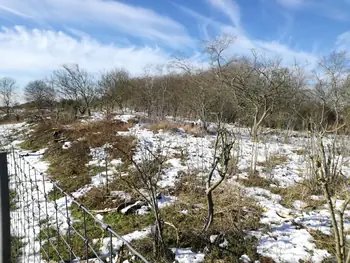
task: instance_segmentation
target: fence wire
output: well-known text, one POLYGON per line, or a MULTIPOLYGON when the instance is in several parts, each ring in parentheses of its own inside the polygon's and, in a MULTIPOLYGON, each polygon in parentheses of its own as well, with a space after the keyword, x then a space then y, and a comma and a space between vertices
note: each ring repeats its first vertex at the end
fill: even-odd
POLYGON ((30 263, 49 262, 107 262, 111 263, 128 262, 149 262, 131 246, 129 242, 115 232, 111 227, 107 225, 60 187, 31 165, 27 158, 29 154, 23 154, 13 148, 8 154, 8 161, 10 200, 12 262, 30 263), (91 238, 98 233, 101 238, 91 238))

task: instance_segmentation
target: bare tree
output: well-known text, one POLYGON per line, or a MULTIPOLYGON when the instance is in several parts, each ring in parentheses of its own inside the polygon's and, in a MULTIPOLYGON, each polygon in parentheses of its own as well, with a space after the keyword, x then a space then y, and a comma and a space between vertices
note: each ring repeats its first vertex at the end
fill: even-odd
MULTIPOLYGON (((217 112, 223 112, 223 107, 229 99, 234 102, 232 112, 241 108, 248 116, 252 116, 251 121, 251 132, 254 144, 253 144, 251 169, 254 173, 256 169, 256 147, 258 140, 258 133, 260 128, 264 122, 273 112, 278 110, 278 106, 282 105, 281 100, 286 101, 288 96, 293 94, 292 89, 296 88, 291 85, 291 74, 290 70, 282 66, 282 59, 267 59, 266 57, 258 55, 254 50, 252 53, 252 58, 238 58, 232 55, 234 38, 226 35, 223 35, 206 42, 205 48, 210 60, 210 70, 205 71, 212 74, 211 81, 206 80, 206 83, 210 83, 210 87, 215 87, 215 93, 217 104, 222 106, 217 112)), ((182 66, 185 70, 189 71, 187 67, 182 66)))
POLYGON ((53 104, 55 100, 55 90, 46 83, 45 81, 41 80, 36 80, 28 83, 24 91, 27 102, 31 102, 35 104, 37 109, 40 111, 46 108, 50 108, 51 109, 53 104))
POLYGON ((206 192, 208 211, 203 231, 207 231, 213 223, 214 219, 214 211, 213 192, 223 181, 228 173, 230 165, 232 158, 232 150, 235 142, 233 134, 229 133, 226 129, 222 128, 219 122, 219 130, 218 130, 214 148, 214 153, 213 160, 211 165, 211 169, 206 180, 206 192), (218 175, 218 179, 214 180, 216 174, 218 175))
POLYGON ((14 104, 14 100, 15 90, 17 89, 17 85, 15 80, 11 78, 7 77, 4 77, 0 79, 0 98, 5 107, 6 113, 8 115, 13 104, 14 104))
POLYGON ((157 197, 158 195, 158 182, 160 181, 164 167, 164 164, 168 158, 164 154, 162 148, 152 149, 146 144, 141 145, 142 151, 142 155, 141 160, 137 160, 137 159, 120 148, 117 149, 126 156, 133 165, 136 170, 138 184, 132 179, 121 177, 133 191, 136 191, 147 203, 151 207, 155 220, 155 224, 152 230, 153 234, 154 248, 154 254, 156 259, 163 259, 168 262, 172 262, 172 257, 166 245, 163 234, 164 224, 165 223, 162 219, 159 210, 157 197))
POLYGON ((86 112, 91 116, 91 107, 96 95, 96 86, 91 75, 85 70, 80 68, 76 63, 75 65, 65 65, 60 69, 53 72, 52 78, 52 82, 59 92, 63 98, 69 99, 75 102, 75 116, 79 111, 83 116, 86 112))
POLYGON ((124 109, 128 101, 130 92, 130 79, 129 72, 123 69, 113 69, 102 74, 100 79, 98 83, 100 93, 102 97, 103 103, 107 103, 112 111, 116 104, 120 110, 124 109))
MULTIPOLYGON (((184 71, 183 80, 186 86, 184 97, 187 97, 186 101, 190 109, 195 112, 200 119, 204 130, 208 132, 208 123, 211 117, 217 116, 218 112, 212 112, 211 110, 217 101, 217 96, 220 95, 224 96, 224 93, 220 93, 220 90, 216 89, 221 85, 215 79, 213 75, 213 71, 206 68, 198 68, 192 65, 182 58, 178 58, 174 65, 184 71)), ((219 103, 222 105, 224 103, 219 103)))
POLYGON ((350 252, 347 248, 347 235, 344 229, 344 214, 350 202, 349 192, 350 194, 350 188, 346 181, 347 180, 342 173, 342 167, 345 162, 341 148, 344 148, 344 143, 340 146, 340 141, 337 135, 333 135, 332 138, 325 144, 325 133, 330 131, 322 130, 324 131, 315 133, 311 136, 312 144, 311 150, 309 158, 311 159, 310 166, 313 178, 313 183, 320 188, 327 202, 327 207, 330 214, 332 228, 335 247, 335 255, 338 263, 350 263, 350 252), (337 207, 336 200, 336 188, 339 183, 345 185, 348 193, 346 198, 339 208, 337 207))
POLYGON ((331 125, 337 127, 345 116, 342 114, 345 106, 349 103, 350 79, 350 65, 345 52, 333 52, 328 56, 323 57, 319 62, 319 67, 317 71, 315 71, 315 84, 314 88, 310 90, 310 93, 317 98, 321 106, 319 119, 316 123, 312 123, 314 128, 317 128, 319 132, 326 130, 331 125))
POLYGON ((310 166, 311 174, 309 179, 323 194, 327 202, 327 207, 330 214, 333 235, 335 247, 335 256, 338 263, 350 263, 350 252, 348 249, 346 234, 344 227, 344 214, 350 202, 350 188, 346 178, 342 172, 342 167, 345 163, 344 156, 348 156, 347 139, 339 136, 339 131, 345 126, 344 105, 346 102, 344 95, 349 88, 349 62, 345 52, 333 52, 328 56, 321 59, 319 63, 320 67, 315 75, 315 86, 311 93, 315 95, 320 104, 320 116, 315 119, 311 119, 312 126, 310 140, 311 144, 309 157, 311 161, 310 166), (347 195, 343 203, 338 207, 336 202, 337 190, 339 186, 345 187, 347 191, 347 195), (331 133, 331 136, 326 135, 331 133))

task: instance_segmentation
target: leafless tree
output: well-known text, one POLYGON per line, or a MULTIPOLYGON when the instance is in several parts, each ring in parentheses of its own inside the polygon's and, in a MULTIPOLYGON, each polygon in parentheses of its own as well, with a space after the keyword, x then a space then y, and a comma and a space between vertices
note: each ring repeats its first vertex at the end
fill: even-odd
POLYGON ((230 133, 225 129, 221 127, 220 122, 218 125, 218 130, 214 148, 214 154, 212 163, 210 171, 206 180, 206 192, 208 211, 203 231, 207 231, 213 223, 214 217, 214 211, 213 192, 223 181, 228 173, 231 162, 233 156, 232 151, 235 141, 232 133, 230 133), (215 175, 218 175, 218 179, 215 181, 215 175))
POLYGON ((37 109, 40 111, 44 109, 45 108, 49 108, 51 109, 54 103, 55 99, 55 90, 51 87, 43 80, 36 80, 28 83, 24 91, 27 102, 31 102, 35 104, 37 109))
POLYGON ((348 156, 347 141, 344 141, 344 137, 339 136, 339 132, 346 123, 344 121, 344 106, 346 103, 345 95, 350 86, 348 86, 350 73, 349 68, 349 62, 345 52, 334 52, 327 56, 321 59, 319 63, 320 67, 315 75, 315 87, 312 92, 320 102, 321 106, 320 109, 321 113, 319 118, 311 120, 313 126, 311 130, 310 141, 310 152, 309 157, 311 161, 310 166, 312 183, 321 190, 327 202, 327 207, 330 214, 333 235, 335 247, 335 255, 338 263, 350 263, 350 253, 347 246, 346 232, 344 229, 344 214, 347 209, 350 202, 350 188, 347 182, 348 179, 342 174, 342 167, 345 163, 344 156, 348 156), (339 208, 336 203, 337 191, 335 190, 339 185, 345 187, 348 193, 346 198, 339 208), (330 119, 330 113, 333 113, 330 119))
POLYGON ((85 70, 80 68, 78 64, 73 65, 63 65, 61 69, 54 71, 51 81, 57 90, 63 98, 69 99, 75 102, 75 107, 76 115, 78 111, 83 115, 87 112, 91 116, 91 107, 94 100, 96 96, 96 86, 91 75, 85 70))
POLYGON ((98 83, 100 93, 102 97, 103 103, 107 103, 112 111, 116 104, 120 110, 124 109, 128 101, 131 88, 130 83, 130 79, 129 72, 123 69, 113 69, 102 74, 100 79, 98 83))
POLYGON ((346 232, 344 229, 344 214, 347 209, 350 202, 349 192, 350 194, 350 188, 346 180, 347 180, 342 173, 342 167, 345 162, 341 148, 344 148, 344 143, 340 145, 341 142, 337 135, 333 135, 330 141, 326 142, 325 137, 325 132, 330 132, 325 130, 322 132, 313 133, 311 137, 312 145, 309 158, 311 159, 310 166, 315 186, 320 188, 327 202, 327 207, 330 214, 333 235, 335 247, 335 255, 338 263, 350 263, 350 253, 347 248, 347 243, 346 232), (346 198, 340 207, 337 206, 336 201, 336 193, 335 189, 339 183, 345 185, 348 193, 346 198))
POLYGON ((5 107, 6 114, 8 115, 13 104, 14 104, 14 100, 15 90, 17 89, 17 85, 15 80, 11 78, 7 77, 4 77, 0 79, 0 94, 1 98, 0 98, 5 107))
POLYGON ((310 90, 310 91, 317 99, 321 105, 320 113, 320 117, 317 123, 312 123, 314 128, 317 128, 320 132, 329 128, 327 127, 333 124, 336 128, 344 118, 344 109, 350 102, 348 94, 350 90, 350 65, 345 52, 333 52, 328 56, 323 57, 319 62, 319 67, 315 73, 315 84, 314 89, 310 90))
MULTIPOLYGON (((203 67, 201 68, 195 65, 193 65, 187 60, 183 58, 177 58, 174 63, 174 67, 181 69, 184 73, 183 78, 186 84, 186 89, 185 96, 190 99, 187 100, 189 108, 194 111, 201 121, 204 129, 206 132, 208 129, 208 122, 212 116, 218 116, 218 112, 212 112, 211 110, 218 101, 218 97, 222 98, 226 95, 221 88, 222 84, 221 80, 217 81, 216 76, 216 70, 214 66, 210 69, 203 67)), ((221 100, 218 105, 225 105, 221 100)))
POLYGON ((155 220, 155 224, 153 229, 154 252, 156 259, 162 259, 168 262, 172 262, 170 254, 165 242, 163 234, 164 224, 165 223, 162 219, 159 211, 157 195, 158 197, 158 182, 160 181, 164 167, 164 163, 166 162, 167 158, 162 148, 152 149, 146 142, 140 146, 142 149, 142 155, 141 160, 137 160, 134 156, 127 153, 119 147, 118 150, 124 154, 131 162, 136 170, 138 183, 136 184, 133 179, 129 180, 129 178, 121 177, 133 191, 136 191, 147 203, 151 207, 155 220))

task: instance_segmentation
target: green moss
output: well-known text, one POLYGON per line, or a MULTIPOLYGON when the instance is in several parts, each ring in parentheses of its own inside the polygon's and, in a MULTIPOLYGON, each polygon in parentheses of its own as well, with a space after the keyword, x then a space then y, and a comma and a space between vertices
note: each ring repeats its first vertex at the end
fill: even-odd
POLYGON ((10 210, 12 211, 17 209, 17 203, 15 199, 16 199, 17 195, 16 191, 14 190, 9 190, 10 200, 10 210))
POLYGON ((18 262, 18 260, 22 255, 22 251, 21 251, 25 244, 25 243, 22 242, 22 238, 13 236, 11 236, 11 262, 18 262))

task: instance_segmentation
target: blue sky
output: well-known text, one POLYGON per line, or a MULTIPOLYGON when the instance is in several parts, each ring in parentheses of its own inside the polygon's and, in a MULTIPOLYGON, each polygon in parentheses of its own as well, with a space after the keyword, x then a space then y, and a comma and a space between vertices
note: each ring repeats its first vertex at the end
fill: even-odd
POLYGON ((252 49, 270 56, 280 55, 287 64, 296 61, 316 65, 318 58, 333 50, 350 48, 350 0, 171 0, 122 0, 118 1, 106 0, 0 0, 0 76, 8 76, 16 78, 23 87, 28 81, 49 75, 51 71, 66 63, 77 63, 95 73, 114 67, 124 67, 135 75, 140 75, 148 65, 166 63, 174 54, 183 53, 195 60, 201 59, 201 41, 222 34, 229 34, 237 38, 230 52, 234 55, 249 55, 252 49))

